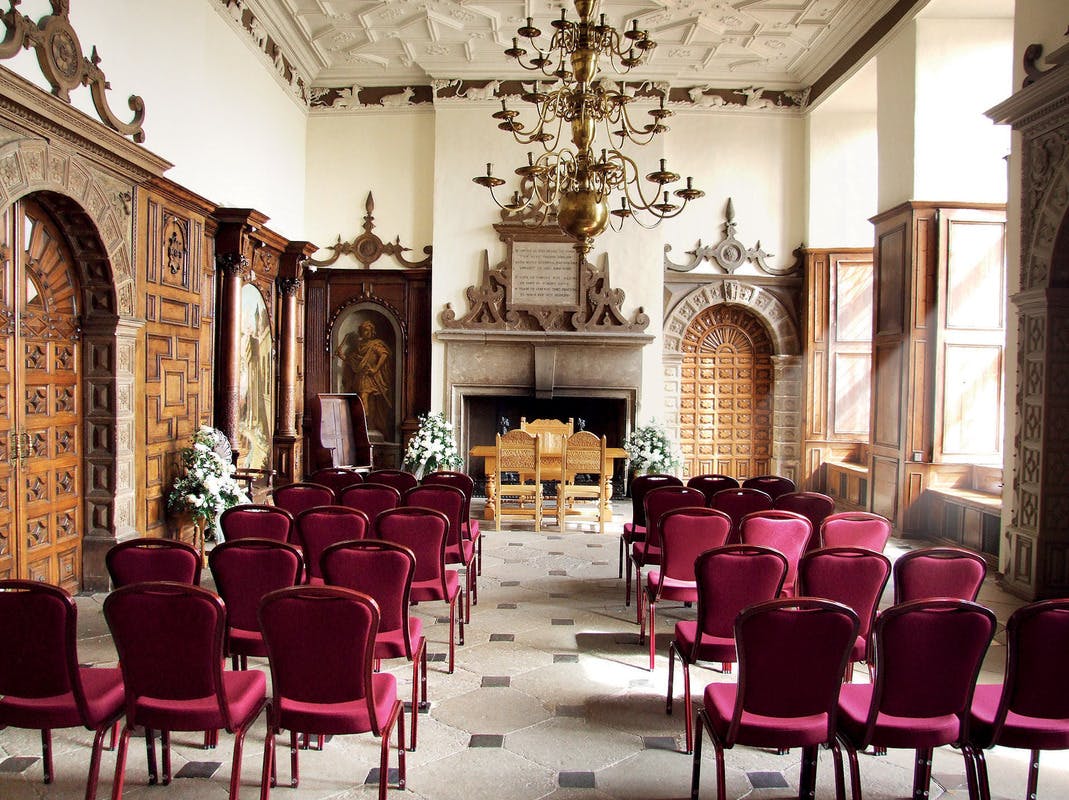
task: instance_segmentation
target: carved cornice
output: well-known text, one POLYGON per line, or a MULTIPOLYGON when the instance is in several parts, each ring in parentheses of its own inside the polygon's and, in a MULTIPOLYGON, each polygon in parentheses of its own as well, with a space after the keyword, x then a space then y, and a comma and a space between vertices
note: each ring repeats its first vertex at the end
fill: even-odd
POLYGON ((374 202, 372 194, 369 190, 365 205, 366 212, 362 226, 364 231, 350 242, 343 242, 339 233, 338 242, 324 249, 332 250, 333 255, 325 260, 307 259, 307 267, 329 267, 336 263, 342 255, 351 255, 367 269, 384 255, 392 256, 405 268, 430 268, 432 260, 432 246, 428 245, 423 248, 426 258, 419 261, 409 261, 403 254, 412 250, 399 244, 399 235, 394 242, 384 242, 377 234, 371 233, 374 228, 374 202))
POLYGON ((226 252, 222 253, 217 253, 215 259, 217 269, 221 272, 229 276, 239 276, 244 278, 250 271, 249 261, 244 254, 237 252, 226 252))
POLYGON ((754 264, 761 272, 774 277, 786 276, 801 270, 804 258, 803 249, 805 244, 800 244, 793 252, 796 261, 782 268, 769 265, 766 260, 774 256, 762 249, 759 239, 753 247, 744 246, 735 236, 737 226, 732 199, 728 198, 725 211, 724 235, 717 244, 703 246, 700 239, 694 250, 685 251, 693 257, 688 264, 678 264, 671 261, 667 255, 672 249, 671 244, 665 244, 664 265, 666 269, 678 272, 688 272, 696 268, 702 261, 706 261, 723 272, 730 275, 747 262, 754 264))

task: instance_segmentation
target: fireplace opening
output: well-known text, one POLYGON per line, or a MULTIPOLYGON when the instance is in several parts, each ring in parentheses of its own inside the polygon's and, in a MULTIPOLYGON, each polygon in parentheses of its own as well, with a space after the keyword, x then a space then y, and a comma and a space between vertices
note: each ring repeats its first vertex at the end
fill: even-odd
MULTIPOLYGON (((626 397, 564 396, 559 395, 552 398, 540 398, 524 395, 466 395, 463 400, 462 447, 465 454, 474 446, 494 444, 496 435, 506 419, 510 429, 519 428, 522 417, 527 420, 544 419, 573 420, 575 430, 584 429, 600 437, 604 434, 608 447, 622 447, 629 429, 629 404, 626 397)), ((467 470, 475 481, 477 494, 485 496, 486 477, 482 458, 467 457, 467 470)), ((614 497, 623 496, 626 486, 625 475, 613 474, 614 497)), ((616 469, 621 470, 622 462, 617 462, 616 469)))

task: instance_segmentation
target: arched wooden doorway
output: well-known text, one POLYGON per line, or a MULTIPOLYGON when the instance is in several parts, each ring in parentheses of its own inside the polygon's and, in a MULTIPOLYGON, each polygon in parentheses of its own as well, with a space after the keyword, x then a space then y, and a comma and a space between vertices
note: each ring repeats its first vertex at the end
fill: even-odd
POLYGON ((82 420, 80 374, 80 290, 75 261, 56 224, 36 201, 27 197, 0 213, 0 289, 2 304, 0 311, 0 577, 18 577, 55 583, 73 592, 81 588, 82 485, 82 420))
POLYGON ((680 391, 680 442, 683 453, 685 476, 719 472, 740 478, 769 473, 771 464, 773 367, 771 358, 772 346, 768 335, 758 318, 740 306, 717 304, 704 309, 688 325, 681 341, 683 356, 680 391))

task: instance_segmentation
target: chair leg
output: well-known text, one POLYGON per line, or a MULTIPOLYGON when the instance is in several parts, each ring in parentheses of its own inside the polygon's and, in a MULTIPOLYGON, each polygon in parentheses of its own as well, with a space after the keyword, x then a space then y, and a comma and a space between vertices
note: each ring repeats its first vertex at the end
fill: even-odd
POLYGON ((656 605, 651 599, 648 605, 649 633, 649 670, 654 672, 655 664, 656 631, 655 616, 655 611, 656 605))
POLYGON ((841 747, 836 739, 833 737, 828 746, 832 751, 833 758, 836 800, 845 800, 845 785, 841 747))
POLYGON ((689 663, 686 659, 680 658, 683 677, 683 698, 685 713, 685 736, 686 752, 691 753, 694 747, 693 730, 693 703, 691 699, 691 690, 689 668, 689 663))
MULTIPOLYGON (((454 671, 455 653, 455 648, 456 610, 456 603, 455 601, 449 605, 449 643, 448 666, 448 673, 452 675, 454 671)), ((463 620, 461 620, 461 627, 463 624, 463 620)))
POLYGON ((924 800, 928 795, 931 780, 932 760, 932 748, 921 748, 916 750, 915 755, 913 794, 914 800, 924 800))
POLYGON ((465 570, 465 580, 464 603, 463 610, 465 622, 470 624, 471 614, 471 601, 472 597, 470 585, 470 576, 467 570, 465 570))
POLYGON ((626 565, 625 588, 625 607, 630 606, 631 596, 632 576, 633 562, 629 558, 626 565))
POLYGON ((290 740, 291 779, 290 788, 297 788, 299 784, 299 758, 298 735, 297 731, 291 731, 290 740))
POLYGON ((481 576, 483 569, 482 565, 483 563, 483 535, 481 531, 479 537, 476 541, 477 574, 481 576))
MULTIPOLYGON (((698 800, 699 794, 702 744, 702 732, 700 729, 693 745, 691 793, 691 800, 698 800)), ((699 723, 704 712, 704 711, 699 714, 699 723)))
POLYGON ((155 785, 158 781, 158 776, 155 745, 155 739, 153 730, 146 727, 144 731, 146 744, 148 771, 148 779, 149 785, 155 785))
MULTIPOLYGON (((1030 757, 1026 797, 1031 798, 1036 798, 1038 790, 1039 765, 1040 751, 1035 749, 1031 751, 1030 757)), ((986 778, 986 768, 985 771, 985 787, 987 783, 986 778)))
POLYGON ((969 744, 961 744, 960 747, 965 764, 968 794, 971 799, 980 798, 975 751, 969 744))
POLYGON ((171 781, 170 737, 170 731, 161 731, 161 743, 163 774, 162 785, 169 785, 171 781))
POLYGON ((668 668, 668 674, 666 700, 666 714, 671 716, 673 709, 673 688, 674 676, 675 654, 675 643, 674 640, 669 644, 667 652, 668 668))
POLYGON ((91 756, 87 780, 85 796, 84 800, 95 800, 97 785, 99 777, 101 757, 102 753, 104 736, 112 726, 105 724, 100 727, 96 730, 91 752, 91 756))
POLYGON ((623 535, 621 535, 619 541, 618 577, 618 579, 623 579, 623 571, 625 547, 625 539, 623 535))
POLYGON ((46 728, 41 730, 42 751, 43 781, 46 784, 51 784, 53 780, 53 768, 52 747, 51 730, 46 728))
MULTIPOLYGON (((977 747, 974 751, 974 755, 976 762, 979 793, 980 800, 990 800, 990 794, 989 779, 985 755, 983 749, 977 747)), ((1038 752, 1034 755, 1038 756, 1038 752)))
POLYGON ((105 748, 109 751, 115 751, 120 725, 120 721, 116 720, 114 724, 111 727, 109 747, 105 748))
POLYGON ((398 703, 399 710, 398 713, 397 745, 398 781, 398 788, 403 790, 406 786, 406 754, 404 745, 405 735, 405 721, 403 707, 398 703))
POLYGON ((244 739, 249 726, 255 721, 256 717, 253 717, 246 722, 244 726, 238 728, 235 732, 235 737, 229 800, 239 800, 241 777, 242 755, 244 739))
POLYGON ((267 729, 264 746, 263 766, 261 776, 261 789, 260 796, 261 800, 269 800, 270 788, 275 784, 274 763, 274 747, 276 731, 269 721, 267 729))
POLYGON ((808 798, 815 797, 815 791, 818 757, 818 746, 802 747, 802 754, 799 777, 799 798, 808 798))
POLYGON ((121 800, 124 784, 126 760, 130 735, 131 732, 129 723, 125 723, 117 747, 116 762, 112 793, 112 800, 121 800))
POLYGON ((843 743, 846 749, 850 765, 851 795, 852 800, 862 800, 862 791, 860 777, 860 768, 856 749, 844 740, 843 743))

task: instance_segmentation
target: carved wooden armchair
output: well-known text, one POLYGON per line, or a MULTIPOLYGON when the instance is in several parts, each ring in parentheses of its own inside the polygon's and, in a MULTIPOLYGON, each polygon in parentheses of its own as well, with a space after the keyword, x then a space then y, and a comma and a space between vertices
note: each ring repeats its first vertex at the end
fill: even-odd
POLYGON ((496 491, 494 499, 495 517, 499 530, 504 517, 533 518, 535 531, 540 532, 542 523, 543 503, 541 480, 541 443, 538 437, 522 430, 513 430, 503 435, 499 434, 496 440, 496 491))
POLYGON ((606 469, 606 440, 603 435, 600 439, 588 431, 579 431, 563 439, 561 461, 562 479, 557 492, 557 522, 562 529, 570 516, 575 520, 594 519, 599 523, 599 532, 603 533, 606 520, 611 519, 609 499, 608 476, 606 469), (577 482, 577 476, 593 477, 594 482, 577 482))

